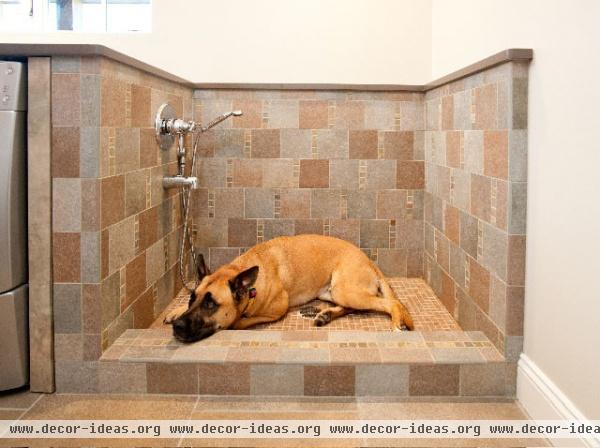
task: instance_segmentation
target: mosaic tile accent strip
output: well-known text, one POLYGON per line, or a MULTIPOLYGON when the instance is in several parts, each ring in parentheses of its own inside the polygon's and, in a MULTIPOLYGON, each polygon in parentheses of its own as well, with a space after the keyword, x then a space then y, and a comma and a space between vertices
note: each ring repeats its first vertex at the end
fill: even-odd
MULTIPOLYGON (((413 278, 390 278, 389 281, 397 296, 407 307, 412 314, 416 331, 456 331, 461 330, 459 326, 423 279, 413 278)), ((351 330, 391 332, 389 317, 385 314, 365 312, 349 314, 335 320, 326 326, 320 327, 314 327, 312 318, 304 317, 300 312, 301 307, 296 307, 289 310, 286 316, 279 321, 273 323, 258 325, 252 330, 268 331, 311 330, 321 332, 351 330)), ((189 294, 183 289, 152 325, 151 328, 170 328, 162 323, 164 318, 172 308, 189 303, 189 294)), ((304 306, 327 307, 329 303, 315 300, 304 306)))

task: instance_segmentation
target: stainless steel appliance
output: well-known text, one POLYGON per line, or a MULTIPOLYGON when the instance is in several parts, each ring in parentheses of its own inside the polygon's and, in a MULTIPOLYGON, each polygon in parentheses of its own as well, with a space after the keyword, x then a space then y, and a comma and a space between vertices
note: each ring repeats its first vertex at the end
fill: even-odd
POLYGON ((27 208, 26 173, 26 123, 27 119, 26 64, 10 61, 0 61, 0 390, 12 389, 27 384, 29 377, 27 251, 27 225, 26 212, 27 208))

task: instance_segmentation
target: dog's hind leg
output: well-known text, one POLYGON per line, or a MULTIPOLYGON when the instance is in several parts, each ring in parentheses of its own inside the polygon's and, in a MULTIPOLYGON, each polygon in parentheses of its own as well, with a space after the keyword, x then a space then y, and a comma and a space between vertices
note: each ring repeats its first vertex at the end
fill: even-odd
POLYGON ((323 326, 329 323, 335 319, 343 316, 347 314, 349 310, 341 306, 332 306, 334 307, 329 307, 321 311, 315 316, 314 321, 314 326, 323 326))
POLYGON ((335 290, 333 296, 336 304, 345 307, 360 310, 371 310, 385 313, 391 316, 391 326, 394 331, 413 330, 413 321, 408 311, 399 300, 382 297, 373 294, 367 290, 351 290, 347 289, 335 290))

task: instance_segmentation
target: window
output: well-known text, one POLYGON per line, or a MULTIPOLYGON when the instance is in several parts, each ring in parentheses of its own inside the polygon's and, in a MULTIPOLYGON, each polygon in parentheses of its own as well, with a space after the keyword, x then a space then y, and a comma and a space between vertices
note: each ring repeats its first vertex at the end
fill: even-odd
POLYGON ((138 32, 151 32, 152 10, 151 0, 0 0, 0 31, 38 31, 73 31, 91 33, 99 33, 106 32, 115 33, 138 32))

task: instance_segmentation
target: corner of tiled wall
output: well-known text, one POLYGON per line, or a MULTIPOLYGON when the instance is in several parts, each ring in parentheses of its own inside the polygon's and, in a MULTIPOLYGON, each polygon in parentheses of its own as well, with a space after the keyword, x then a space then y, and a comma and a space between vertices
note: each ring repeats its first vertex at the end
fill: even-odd
POLYGON ((425 145, 426 177, 424 223, 425 277, 464 330, 482 330, 510 361, 516 361, 522 347, 525 251, 525 231, 527 152, 526 144, 528 63, 508 62, 427 92, 425 100, 426 120, 425 145))
POLYGON ((201 158, 196 169, 201 188, 194 192, 194 223, 197 246, 203 250, 213 269, 227 262, 251 245, 282 235, 313 233, 335 236, 350 241, 363 249, 381 268, 386 275, 420 277, 423 273, 422 242, 424 170, 424 131, 423 94, 409 92, 228 90, 196 90, 194 106, 195 120, 205 122, 229 110, 242 109, 243 116, 228 121, 202 136, 200 143, 201 158))
POLYGON ((174 169, 175 151, 160 151, 154 139, 153 115, 159 104, 168 100, 181 116, 192 118, 192 93, 190 89, 102 57, 52 57, 52 205, 55 359, 57 391, 94 391, 99 386, 98 360, 104 350, 127 328, 146 328, 159 315, 181 285, 176 269, 177 245, 181 223, 177 195, 162 189, 161 177, 174 169))

